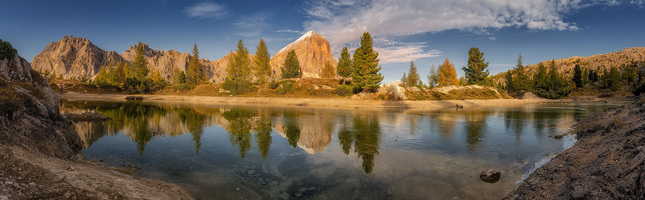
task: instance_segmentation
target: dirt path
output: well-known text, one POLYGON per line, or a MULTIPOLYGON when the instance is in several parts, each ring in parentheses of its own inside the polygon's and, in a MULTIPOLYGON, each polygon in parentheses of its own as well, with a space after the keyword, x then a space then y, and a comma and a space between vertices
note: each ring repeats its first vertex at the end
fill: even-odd
POLYGON ((589 117, 574 125, 574 129, 579 138, 578 142, 571 148, 565 151, 537 170, 531 175, 513 192, 507 197, 511 199, 645 199, 645 103, 645 97, 641 97, 639 103, 635 103, 589 117))

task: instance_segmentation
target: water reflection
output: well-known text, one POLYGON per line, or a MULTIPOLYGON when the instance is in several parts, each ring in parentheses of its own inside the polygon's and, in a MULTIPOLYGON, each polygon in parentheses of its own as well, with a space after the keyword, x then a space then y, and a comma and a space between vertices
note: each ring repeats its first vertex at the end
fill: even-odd
POLYGON ((518 157, 516 150, 521 150, 520 145, 526 146, 537 145, 522 137, 532 133, 541 141, 545 132, 549 135, 557 134, 557 130, 565 129, 576 120, 591 112, 596 112, 605 109, 597 106, 572 106, 566 107, 530 106, 514 109, 455 110, 451 109, 403 113, 377 112, 362 112, 342 111, 262 108, 217 106, 173 105, 169 104, 157 105, 135 102, 116 103, 75 101, 62 103, 61 112, 76 112, 95 111, 113 118, 109 121, 96 123, 82 122, 74 124, 86 149, 104 136, 112 136, 122 133, 135 143, 139 157, 144 156, 148 144, 156 138, 171 137, 189 134, 193 144, 195 154, 200 154, 200 149, 205 145, 202 141, 204 136, 210 133, 204 129, 213 126, 222 128, 227 132, 229 141, 232 147, 242 159, 247 158, 250 150, 255 148, 263 160, 268 158, 272 144, 288 144, 290 149, 300 149, 311 155, 321 153, 331 146, 333 135, 336 134, 338 151, 348 156, 355 154, 362 164, 363 171, 368 174, 374 171, 376 159, 385 143, 395 147, 434 149, 463 155, 462 150, 470 151, 475 155, 484 154, 492 148, 500 148, 498 157, 518 157), (507 141, 505 134, 511 137, 516 149, 505 150, 507 141), (397 130, 406 128, 410 131, 402 134, 397 130), (414 138, 424 139, 416 145, 414 138), (388 127, 385 137, 382 132, 384 127, 388 127), (273 133, 282 137, 272 137, 273 133), (486 151, 481 151, 482 147, 487 147, 486 151), (383 137, 390 139, 384 142, 383 137))

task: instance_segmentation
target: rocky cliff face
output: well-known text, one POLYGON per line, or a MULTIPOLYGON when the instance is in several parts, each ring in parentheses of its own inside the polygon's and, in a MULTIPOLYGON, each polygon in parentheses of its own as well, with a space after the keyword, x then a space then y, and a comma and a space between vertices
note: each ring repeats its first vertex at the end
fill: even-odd
POLYGON ((71 122, 59 114, 58 105, 58 96, 49 88, 47 78, 41 76, 31 68, 28 62, 16 54, 14 57, 2 60, 0 60, 0 93, 2 93, 0 100, 0 144, 10 146, 20 146, 30 151, 43 153, 43 154, 60 158, 68 158, 78 153, 81 149, 81 142, 79 138, 71 128, 71 122))
POLYGON ((55 73, 56 77, 61 76, 66 79, 81 77, 90 78, 97 74, 100 70, 101 66, 108 66, 110 63, 125 62, 123 58, 115 52, 111 51, 105 51, 91 43, 88 39, 66 36, 58 42, 51 42, 42 52, 35 56, 32 61, 32 65, 36 71, 55 73))
MULTIPOLYGON (((169 80, 172 75, 172 70, 176 67, 181 71, 186 71, 187 69, 190 57, 190 54, 178 52, 174 50, 165 51, 156 49, 154 50, 150 48, 148 44, 143 44, 146 59, 148 62, 148 68, 150 72, 157 70, 159 71, 162 78, 169 80)), ((130 48, 120 55, 130 63, 133 62, 136 55, 137 45, 133 46, 130 46, 130 48)), ((202 66, 208 65, 209 61, 208 60, 200 59, 202 66)), ((208 67, 204 67, 205 69, 208 67)))
MULTIPOLYGON (((227 70, 230 63, 230 61, 231 57, 235 54, 231 53, 218 60, 208 63, 207 67, 205 71, 209 77, 211 79, 208 81, 219 83, 224 82, 228 74, 227 70)), ((248 57, 251 69, 253 69, 253 66, 255 55, 249 53, 248 57)))
POLYGON ((274 55, 271 60, 271 65, 273 73, 279 78, 281 74, 281 68, 284 64, 287 55, 291 50, 295 50, 297 56, 303 73, 303 77, 312 77, 319 78, 325 63, 328 62, 334 67, 334 72, 337 64, 331 52, 330 45, 326 38, 312 31, 310 31, 299 38, 299 39, 285 47, 274 55))

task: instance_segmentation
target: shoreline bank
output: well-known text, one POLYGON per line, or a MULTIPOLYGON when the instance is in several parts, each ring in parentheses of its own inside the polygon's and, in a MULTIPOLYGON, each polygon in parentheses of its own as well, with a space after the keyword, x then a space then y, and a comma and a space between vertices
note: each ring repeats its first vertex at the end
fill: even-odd
POLYGON ((590 116, 573 125, 572 132, 578 136, 578 140, 574 146, 564 151, 539 168, 526 179, 512 192, 505 199, 639 199, 645 197, 645 185, 641 183, 645 175, 645 117, 645 97, 641 97, 628 105, 590 116))
MULTIPOLYGON (((555 103, 574 103, 577 101, 571 100, 531 99, 483 99, 461 100, 429 100, 407 101, 364 100, 358 100, 346 98, 287 98, 265 97, 232 97, 198 96, 165 95, 136 95, 143 97, 143 102, 170 103, 185 103, 196 104, 219 105, 255 105, 270 106, 293 107, 309 107, 324 108, 347 109, 427 109, 454 108, 457 104, 466 108, 493 107, 507 107, 534 104, 555 103)), ((59 94, 60 99, 71 100, 108 101, 121 101, 125 102, 127 97, 133 95, 115 94, 92 94, 72 93, 59 94)), ((600 102, 598 101, 588 101, 591 102, 600 102)))

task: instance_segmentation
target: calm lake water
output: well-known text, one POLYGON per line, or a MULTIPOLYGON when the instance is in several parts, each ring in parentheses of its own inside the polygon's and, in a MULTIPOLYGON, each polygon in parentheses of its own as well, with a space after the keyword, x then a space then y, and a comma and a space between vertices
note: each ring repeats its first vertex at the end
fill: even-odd
POLYGON ((573 144, 573 138, 553 139, 554 135, 567 131, 571 125, 588 114, 603 111, 617 105, 597 104, 560 104, 530 105, 514 108, 477 109, 472 108, 425 111, 372 111, 305 108, 287 108, 174 104, 159 104, 136 102, 98 102, 75 101, 61 103, 61 112, 94 111, 112 117, 111 121, 96 123, 83 122, 74 124, 85 146, 83 154, 90 159, 103 161, 114 166, 130 165, 139 168, 138 175, 174 183, 184 187, 199 199, 460 199, 501 199, 516 186, 516 182, 542 162, 573 144), (501 170, 502 176, 499 182, 491 184, 479 181, 479 173, 490 168, 501 170))

